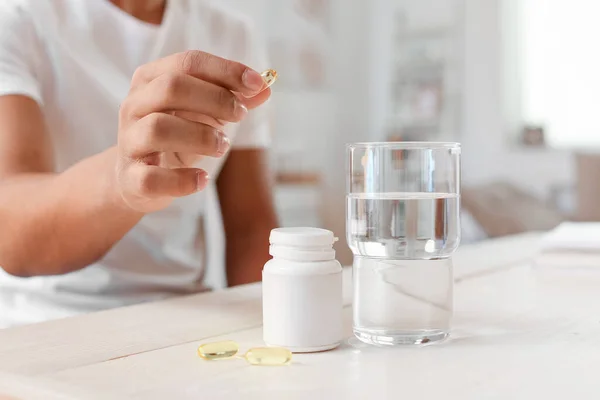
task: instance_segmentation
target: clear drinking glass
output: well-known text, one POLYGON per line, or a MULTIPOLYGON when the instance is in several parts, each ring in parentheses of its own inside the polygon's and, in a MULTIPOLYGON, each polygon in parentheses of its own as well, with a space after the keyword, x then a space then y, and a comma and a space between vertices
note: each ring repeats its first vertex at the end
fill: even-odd
POLYGON ((399 142, 353 143, 347 146, 348 165, 347 178, 347 241, 354 255, 353 274, 353 323, 355 335, 364 342, 375 344, 418 344, 438 341, 448 336, 452 314, 453 280, 451 256, 458 246, 460 239, 460 143, 399 142))

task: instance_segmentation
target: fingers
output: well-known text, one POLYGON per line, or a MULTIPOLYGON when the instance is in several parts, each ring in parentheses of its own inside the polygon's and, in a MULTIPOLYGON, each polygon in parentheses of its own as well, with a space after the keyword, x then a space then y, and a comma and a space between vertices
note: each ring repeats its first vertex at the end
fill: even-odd
MULTIPOLYGON (((171 113, 182 118, 198 122, 201 122, 212 126, 218 129, 222 130, 226 124, 226 121, 222 121, 209 116, 187 111, 176 111, 171 113)), ((243 103, 244 103, 249 110, 256 108, 265 103, 271 96, 271 89, 266 89, 254 97, 247 98, 237 95, 238 99, 243 103)))
POLYGON ((206 172, 200 169, 192 168, 167 169, 155 166, 136 163, 129 166, 129 170, 127 174, 126 191, 134 195, 127 197, 140 198, 151 200, 167 197, 179 197, 189 195, 205 188, 208 183, 208 176, 206 172))
POLYGON ((136 71, 132 80, 132 89, 150 82, 164 74, 172 72, 188 75, 217 85, 232 91, 238 92, 248 96, 257 94, 264 87, 264 82, 259 73, 243 64, 199 51, 188 51, 166 57, 142 66, 136 71))
POLYGON ((266 88, 266 89, 262 91, 258 94, 252 97, 246 98, 241 99, 248 110, 251 110, 258 107, 264 103, 270 98, 271 94, 271 90, 270 88, 266 88))
POLYGON ((229 90, 208 82, 200 80, 184 74, 167 73, 162 75, 143 87, 129 95, 122 105, 121 112, 133 119, 138 119, 154 112, 185 111, 207 115, 223 121, 238 122, 245 117, 248 111, 244 101, 229 90))
MULTIPOLYGON (((119 189, 125 203, 133 209, 142 212, 151 212, 166 207, 173 198, 189 195, 205 188, 209 178, 205 171, 195 168, 170 168, 157 160, 162 155, 177 154, 184 155, 199 154, 213 156, 221 156, 229 149, 229 141, 222 132, 208 125, 191 121, 168 114, 153 113, 141 119, 127 130, 128 134, 119 136, 119 161, 117 167, 119 189)), ((189 165, 182 161, 182 165, 189 165)))
POLYGON ((152 113, 141 119, 131 127, 129 134, 120 139, 120 145, 126 157, 134 159, 140 159, 150 154, 160 152, 173 152, 190 153, 215 157, 223 156, 229 150, 230 142, 224 133, 209 125, 192 121, 167 114, 159 113, 152 113))
POLYGON ((164 58, 138 68, 133 77, 130 92, 120 108, 119 123, 119 157, 117 162, 118 186, 125 202, 134 209, 144 212, 150 212, 166 207, 170 198, 188 195, 206 187, 208 177, 204 171, 192 168, 168 168, 173 166, 192 165, 181 156, 203 155, 217 157, 224 155, 231 145, 221 129, 228 122, 240 122, 250 110, 263 104, 271 94, 259 73, 243 64, 198 51, 189 51, 164 58))
POLYGON ((212 117, 206 116, 206 115, 183 111, 176 111, 171 113, 171 114, 184 119, 209 125, 213 127, 218 130, 223 131, 228 122, 218 120, 212 117))

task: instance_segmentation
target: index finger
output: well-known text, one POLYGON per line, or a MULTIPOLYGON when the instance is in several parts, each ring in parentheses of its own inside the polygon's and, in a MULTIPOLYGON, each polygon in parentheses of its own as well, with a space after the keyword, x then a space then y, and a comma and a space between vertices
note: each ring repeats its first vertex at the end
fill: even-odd
POLYGON ((220 86, 224 88, 250 96, 255 95, 263 89, 264 85, 263 79, 259 73, 246 65, 210 54, 205 52, 193 50, 174 54, 139 67, 134 74, 131 84, 132 89, 148 83, 163 74, 170 72, 183 73, 220 86))

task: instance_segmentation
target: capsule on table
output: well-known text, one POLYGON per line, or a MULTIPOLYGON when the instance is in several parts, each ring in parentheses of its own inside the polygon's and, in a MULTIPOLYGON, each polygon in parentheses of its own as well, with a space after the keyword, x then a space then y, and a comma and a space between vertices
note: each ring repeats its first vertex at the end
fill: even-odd
POLYGON ((280 347, 258 347, 254 348, 251 348, 245 355, 246 360, 252 365, 271 366, 277 366, 288 365, 292 359, 292 354, 290 350, 280 347))
POLYGON ((273 69, 269 69, 262 72, 261 75, 266 86, 264 87, 266 88, 270 87, 277 80, 278 76, 277 71, 273 69))
POLYGON ((239 350, 239 346, 236 342, 232 341, 223 341, 219 342, 207 343, 199 346, 197 350, 198 356, 204 359, 209 360, 216 360, 232 358, 237 354, 239 350))

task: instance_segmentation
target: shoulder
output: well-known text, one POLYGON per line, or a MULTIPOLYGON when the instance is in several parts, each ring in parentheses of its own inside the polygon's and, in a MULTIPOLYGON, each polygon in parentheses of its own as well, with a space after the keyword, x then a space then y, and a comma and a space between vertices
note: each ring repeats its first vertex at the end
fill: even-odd
POLYGON ((49 13, 56 14, 58 10, 70 7, 71 5, 67 4, 69 0, 2 0, 0 3, 0 18, 19 18, 32 19, 46 17, 50 17, 49 13))
POLYGON ((34 8, 31 0, 4 0, 0 2, 0 45, 4 47, 8 45, 16 45, 20 43, 25 46, 35 33, 35 28, 34 19, 32 13, 34 8))
POLYGON ((93 8, 93 1, 67 0, 0 0, 0 20, 4 25, 7 23, 25 23, 32 24, 42 35, 52 27, 66 23, 81 16, 85 12, 93 8))
POLYGON ((31 0, 5 0, 0 3, 0 9, 3 12, 16 12, 24 10, 29 10, 31 7, 31 0))
POLYGON ((5 23, 18 22, 24 19, 30 18, 30 13, 32 8, 30 0, 5 0, 0 2, 0 20, 3 22, 2 27, 5 23))
POLYGON ((37 31, 43 26, 53 21, 57 9, 64 0, 59 0, 55 1, 51 0, 2 0, 0 3, 0 29, 5 32, 12 31, 18 36, 25 30, 29 30, 33 29, 37 31))

